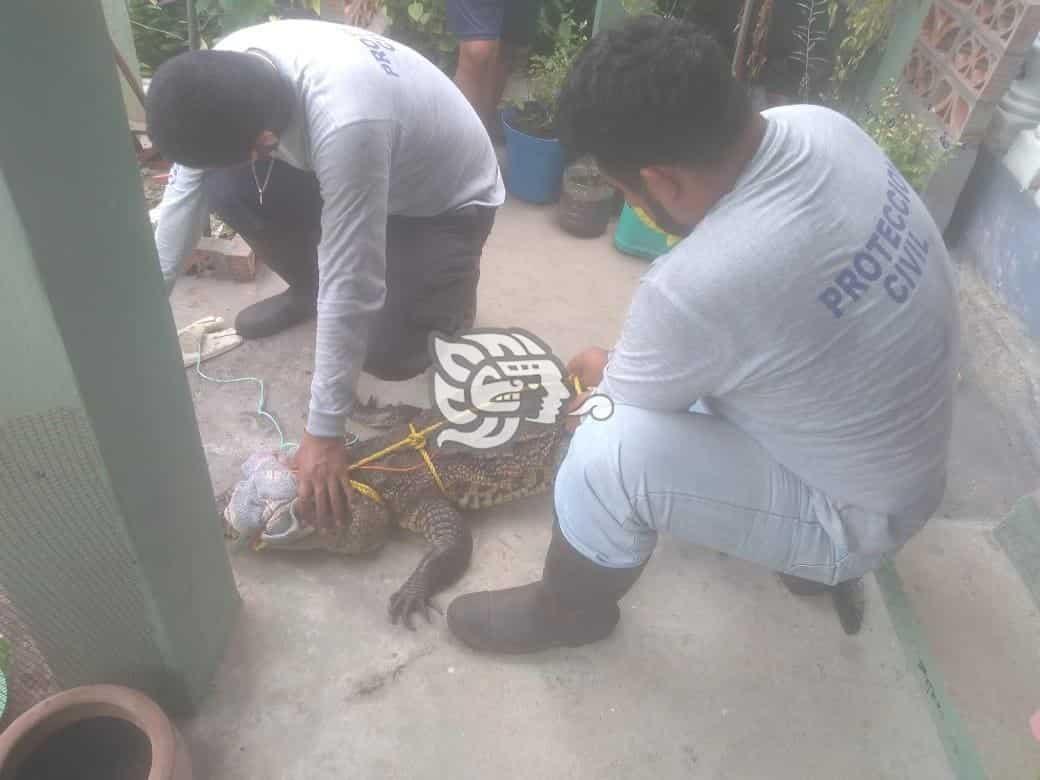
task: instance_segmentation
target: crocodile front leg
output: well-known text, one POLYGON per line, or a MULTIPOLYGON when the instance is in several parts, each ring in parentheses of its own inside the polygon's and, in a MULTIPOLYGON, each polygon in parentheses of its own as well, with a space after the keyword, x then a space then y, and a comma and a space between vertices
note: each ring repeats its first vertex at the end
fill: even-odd
POLYGON ((399 404, 379 405, 375 397, 370 397, 368 402, 362 402, 355 393, 353 409, 349 415, 350 421, 377 430, 384 430, 400 426, 412 421, 423 412, 422 408, 407 404, 399 404))
POLYGON ((412 615, 421 610, 428 621, 430 606, 440 612, 430 601, 433 596, 456 581, 468 567, 472 551, 473 541, 469 528, 456 508, 440 496, 421 500, 402 517, 399 525, 417 533, 421 533, 432 546, 405 583, 390 599, 389 614, 394 625, 400 619, 408 629, 414 630, 411 620, 412 615))

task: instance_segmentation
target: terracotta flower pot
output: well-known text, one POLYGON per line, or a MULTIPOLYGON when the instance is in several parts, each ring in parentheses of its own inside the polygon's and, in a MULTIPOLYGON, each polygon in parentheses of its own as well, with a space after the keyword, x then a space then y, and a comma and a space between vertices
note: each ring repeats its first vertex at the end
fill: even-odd
POLYGON ((190 758, 180 733, 156 703, 140 692, 120 686, 96 685, 70 689, 44 700, 20 716, 0 736, 0 780, 19 780, 42 776, 59 778, 105 777, 114 780, 193 780, 190 758))

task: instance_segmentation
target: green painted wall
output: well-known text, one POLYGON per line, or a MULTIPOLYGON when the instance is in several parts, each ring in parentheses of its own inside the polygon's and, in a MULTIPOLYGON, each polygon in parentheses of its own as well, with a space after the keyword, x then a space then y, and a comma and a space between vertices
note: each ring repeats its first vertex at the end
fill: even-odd
POLYGON ((0 582, 27 621, 63 686, 102 681, 125 683, 148 691, 172 711, 187 711, 203 697, 226 642, 239 603, 218 519, 173 319, 166 298, 100 2, 42 3, 37 0, 8 0, 0 29, 0 90, 6 105, 0 137, 0 214, 4 331, 0 344, 4 388, 0 398, 0 582))

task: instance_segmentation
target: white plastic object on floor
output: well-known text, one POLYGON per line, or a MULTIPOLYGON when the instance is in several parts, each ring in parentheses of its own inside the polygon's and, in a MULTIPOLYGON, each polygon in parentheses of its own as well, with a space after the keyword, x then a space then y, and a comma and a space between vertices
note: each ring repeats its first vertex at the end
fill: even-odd
POLYGON ((240 345, 244 339, 232 328, 225 328, 223 317, 209 316, 196 321, 178 331, 178 336, 182 353, 184 367, 191 366, 223 354, 240 345))

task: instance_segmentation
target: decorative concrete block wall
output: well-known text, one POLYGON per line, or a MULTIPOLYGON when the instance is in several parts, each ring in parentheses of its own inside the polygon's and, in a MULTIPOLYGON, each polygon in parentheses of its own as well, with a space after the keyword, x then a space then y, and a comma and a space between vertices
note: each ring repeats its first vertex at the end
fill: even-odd
POLYGON ((984 139, 993 119, 998 102, 1021 71, 1028 52, 1040 29, 1040 3, 1035 0, 933 0, 928 11, 903 72, 904 81, 914 95, 930 110, 937 115, 950 139, 963 144, 978 144, 984 139))
MULTIPOLYGON (((925 112, 938 135, 961 146, 954 160, 930 182, 924 198, 961 257, 972 264, 1034 337, 1040 337, 1040 195, 1040 127, 1040 0, 931 0, 902 67, 903 95, 909 106, 925 112)), ((895 72, 893 56, 888 70, 895 72)))

